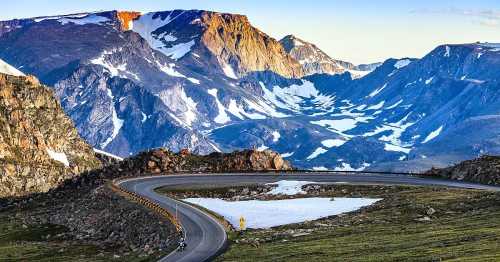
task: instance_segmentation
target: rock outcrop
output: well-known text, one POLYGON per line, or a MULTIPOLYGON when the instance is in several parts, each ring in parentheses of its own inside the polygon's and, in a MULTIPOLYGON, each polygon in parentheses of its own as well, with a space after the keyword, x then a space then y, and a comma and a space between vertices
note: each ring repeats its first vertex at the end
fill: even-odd
POLYGON ((117 11, 117 17, 121 24, 121 29, 125 31, 132 29, 132 25, 133 25, 132 21, 140 16, 141 14, 140 12, 128 11, 117 11))
POLYGON ((285 171, 294 169, 289 162, 283 159, 278 153, 268 150, 262 151, 252 150, 238 151, 231 153, 213 153, 205 156, 195 155, 183 150, 179 153, 174 153, 166 149, 161 148, 141 153, 131 158, 126 159, 118 164, 104 169, 105 177, 113 178, 120 173, 129 176, 137 176, 155 174, 165 174, 183 172, 215 172, 213 173, 226 172, 265 171, 285 171))
POLYGON ((223 66, 231 66, 237 76, 241 76, 250 72, 271 71, 285 77, 294 78, 298 78, 304 76, 301 66, 297 61, 287 54, 282 46, 279 42, 252 26, 246 16, 213 12, 204 12, 201 16, 201 23, 205 29, 201 38, 201 42, 214 54, 223 66))
POLYGON ((443 178, 464 181, 486 184, 493 185, 500 185, 500 156, 485 156, 480 157, 476 159, 464 161, 454 166, 449 167, 441 169, 433 168, 425 173, 425 175, 437 176, 443 178))
POLYGON ((73 177, 82 172, 100 167, 100 163, 94 155, 92 148, 80 138, 72 122, 65 114, 49 88, 39 84, 38 80, 32 76, 20 77, 0 74, 0 197, 25 194, 37 192, 45 192, 57 186, 65 180, 73 177))

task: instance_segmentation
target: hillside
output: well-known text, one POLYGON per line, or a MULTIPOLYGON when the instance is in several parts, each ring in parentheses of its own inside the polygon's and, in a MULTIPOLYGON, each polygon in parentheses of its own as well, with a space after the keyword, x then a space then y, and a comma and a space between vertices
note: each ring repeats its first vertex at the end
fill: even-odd
POLYGON ((72 122, 65 114, 49 88, 39 84, 37 79, 31 76, 21 77, 0 74, 0 137, 0 197, 38 192, 45 192, 57 186, 65 180, 77 176, 79 173, 100 167, 100 163, 95 157, 91 147, 80 138, 72 122))

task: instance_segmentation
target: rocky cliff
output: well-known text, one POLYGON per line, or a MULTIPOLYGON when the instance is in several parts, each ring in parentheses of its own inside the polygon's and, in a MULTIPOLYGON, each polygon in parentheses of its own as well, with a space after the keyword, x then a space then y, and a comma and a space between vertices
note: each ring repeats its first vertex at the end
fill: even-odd
POLYGON ((204 12, 201 16, 201 22, 205 29, 201 41, 217 58, 222 65, 227 66, 231 66, 237 75, 240 76, 250 72, 259 71, 271 71, 283 76, 297 78, 303 76, 303 72, 299 63, 285 52, 282 46, 279 42, 252 26, 246 16, 211 12, 204 12))
POLYGON ((493 185, 500 185, 500 156, 485 156, 480 157, 476 159, 464 161, 454 166, 449 167, 440 169, 434 168, 430 170, 425 173, 427 175, 437 176, 443 178, 464 181, 493 185))
POLYGON ((52 91, 39 83, 37 79, 31 76, 21 77, 0 74, 0 196, 21 195, 36 192, 44 192, 57 186, 66 179, 73 177, 82 172, 100 167, 100 163, 95 157, 91 147, 80 138, 72 122, 64 113, 60 105, 54 97, 52 91))

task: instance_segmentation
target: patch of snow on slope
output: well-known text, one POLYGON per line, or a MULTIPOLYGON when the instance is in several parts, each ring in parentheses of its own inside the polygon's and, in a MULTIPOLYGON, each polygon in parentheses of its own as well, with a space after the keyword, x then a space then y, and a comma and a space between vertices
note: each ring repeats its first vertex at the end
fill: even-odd
POLYGON ((437 137, 438 136, 439 136, 443 129, 443 126, 440 126, 439 128, 431 132, 424 140, 423 142, 422 140, 422 144, 424 144, 437 137))
POLYGON ((247 104, 249 108, 266 115, 278 118, 281 118, 288 117, 288 115, 277 111, 276 109, 269 105, 264 101, 262 100, 252 101, 248 99, 245 98, 244 101, 247 104))
POLYGON ((287 153, 283 153, 282 152, 281 157, 284 158, 290 157, 294 155, 294 152, 285 152, 287 153))
POLYGON ((425 80, 425 84, 427 85, 431 83, 434 78, 434 76, 432 77, 428 78, 430 79, 425 80))
POLYGON ((403 68, 407 66, 411 63, 411 60, 407 59, 401 59, 403 60, 398 60, 394 65, 395 68, 399 69, 403 68))
POLYGON ((321 154, 328 152, 329 151, 321 147, 318 147, 314 152, 309 155, 306 159, 309 160, 313 159, 317 157, 321 154))
POLYGON ((238 104, 235 99, 230 99, 230 102, 227 108, 227 112, 228 111, 235 116, 242 120, 246 117, 252 119, 264 119, 267 118, 263 115, 258 113, 254 113, 246 112, 242 105, 238 105, 238 104))
POLYGON ((103 67, 110 73, 111 77, 120 76, 120 72, 125 71, 126 73, 126 68, 127 64, 126 63, 119 65, 116 66, 107 61, 106 56, 112 54, 117 50, 107 51, 106 50, 102 52, 100 56, 91 60, 90 59, 90 63, 97 65, 101 65, 103 67))
POLYGON ((272 183, 268 183, 265 185, 274 185, 278 186, 276 187, 267 193, 267 194, 272 195, 291 195, 302 194, 306 194, 306 192, 302 190, 302 187, 309 184, 317 184, 316 182, 302 181, 284 180, 283 180, 276 182, 272 183))
POLYGON ((161 49, 162 52, 171 58, 176 60, 181 58, 191 51, 191 47, 195 45, 195 41, 191 39, 191 41, 184 43, 175 44, 174 46, 167 48, 166 47, 162 48, 161 49))
POLYGON ((385 84, 381 87, 375 90, 367 96, 369 97, 373 97, 380 93, 387 85, 387 83, 385 84))
POLYGON ((403 101, 402 99, 400 100, 394 104, 386 108, 387 109, 391 109, 395 108, 400 105, 403 101))
POLYGON ((224 124, 232 120, 230 118, 227 114, 223 105, 219 100, 217 95, 218 91, 217 89, 208 89, 207 92, 214 97, 217 105, 218 110, 218 114, 214 119, 215 122, 220 124, 224 124))
POLYGON ((107 152, 94 148, 93 147, 93 151, 100 154, 105 155, 109 157, 113 158, 119 161, 121 161, 124 159, 122 158, 107 152))
POLYGON ((167 74, 171 76, 176 77, 186 78, 186 76, 182 74, 175 70, 175 64, 173 63, 171 63, 167 65, 163 65, 157 61, 156 62, 157 64, 161 71, 162 71, 167 74))
POLYGON ((450 47, 449 46, 445 46, 445 50, 444 57, 450 57, 450 47))
POLYGON ((63 25, 68 24, 68 23, 72 23, 78 25, 94 24, 98 24, 103 23, 109 21, 109 19, 105 17, 94 14, 90 14, 90 15, 80 18, 74 17, 65 17, 57 20, 63 25))
POLYGON ((184 201, 204 207, 222 216, 236 228, 239 228, 239 221, 242 216, 246 219, 246 228, 268 228, 282 225, 314 220, 357 210, 362 207, 371 205, 382 199, 356 198, 306 198, 279 200, 269 200, 263 201, 259 200, 241 201, 227 201, 219 199, 203 198, 189 198, 184 201))
POLYGON ((238 78, 235 73, 232 67, 228 64, 224 62, 222 62, 221 65, 223 71, 226 76, 233 79, 238 79, 238 78))
POLYGON ((345 118, 345 119, 332 120, 328 120, 324 119, 325 120, 310 121, 311 124, 313 124, 328 128, 337 130, 341 132, 342 132, 355 128, 358 122, 358 121, 349 118, 345 118))
POLYGON ((101 148, 105 148, 109 143, 113 141, 113 140, 118 134, 124 123, 124 120, 123 120, 119 118, 115 109, 114 98, 111 89, 107 88, 107 95, 110 99, 111 101, 112 121, 113 127, 113 131, 111 135, 105 142, 101 144, 101 148))
POLYGON ((24 76, 26 75, 14 67, 8 64, 2 60, 0 58, 0 73, 2 73, 15 76, 24 76))
POLYGON ((257 148, 256 149, 256 150, 261 152, 266 150, 270 148, 269 147, 264 145, 262 145, 257 148))
POLYGON ((386 101, 381 101, 381 102, 375 105, 369 106, 371 107, 366 108, 366 110, 376 110, 380 109, 384 106, 385 102, 386 101))
POLYGON ((56 152, 52 150, 47 148, 46 150, 49 156, 54 160, 64 164, 67 168, 68 167, 70 166, 69 162, 65 153, 62 153, 56 152))
POLYGON ((166 106, 183 122, 186 126, 191 127, 193 122, 197 119, 197 111, 196 107, 197 105, 192 98, 188 97, 184 89, 181 86, 177 85, 172 88, 163 90, 159 93, 157 95, 164 104, 166 106))
POLYGON ((411 149, 402 147, 400 146, 395 145, 386 143, 384 146, 384 150, 387 151, 401 152, 407 154, 411 151, 411 149))
POLYGON ((365 168, 370 166, 371 165, 367 163, 363 163, 363 164, 360 168, 354 169, 356 168, 351 167, 351 165, 347 163, 341 163, 343 164, 339 167, 337 167, 333 170, 336 171, 363 171, 365 168))
POLYGON ((198 84, 199 86, 200 82, 197 78, 196 80, 196 78, 188 77, 187 79, 191 82, 195 84, 198 84))
POLYGON ((323 146, 327 147, 328 148, 337 147, 341 146, 345 143, 347 142, 347 141, 340 139, 326 139, 328 140, 324 140, 321 142, 323 146))
POLYGON ((273 143, 274 141, 275 143, 279 141, 277 140, 279 140, 281 136, 279 132, 275 130, 275 131, 272 132, 273 139, 273 143))

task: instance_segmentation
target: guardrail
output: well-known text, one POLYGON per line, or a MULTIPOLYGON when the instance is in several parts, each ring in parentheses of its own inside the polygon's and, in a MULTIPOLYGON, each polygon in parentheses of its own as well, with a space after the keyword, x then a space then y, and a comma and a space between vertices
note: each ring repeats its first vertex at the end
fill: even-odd
POLYGON ((110 183, 110 188, 115 191, 150 209, 171 221, 176 228, 176 232, 182 232, 182 228, 181 225, 175 216, 170 213, 169 211, 162 207, 158 204, 134 192, 129 191, 120 187, 116 185, 116 182, 122 179, 115 179, 110 183))

